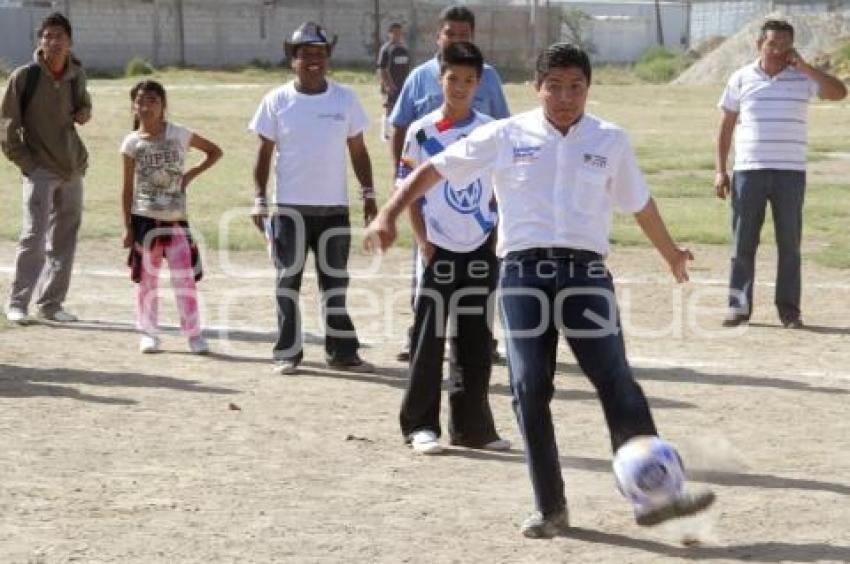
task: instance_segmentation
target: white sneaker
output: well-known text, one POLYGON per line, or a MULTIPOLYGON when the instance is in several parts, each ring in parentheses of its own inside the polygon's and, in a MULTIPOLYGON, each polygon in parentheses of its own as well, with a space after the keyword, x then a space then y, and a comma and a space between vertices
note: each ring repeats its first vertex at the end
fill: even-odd
POLYGON ((27 320, 27 315, 25 311, 19 308, 13 307, 9 307, 6 311, 6 318, 10 323, 21 324, 21 325, 26 324, 27 320))
POLYGON ((39 312, 38 317, 45 320, 63 323, 71 323, 79 321, 78 317, 61 308, 51 313, 39 312))
POLYGON ((274 365, 273 371, 277 374, 284 375, 293 375, 298 373, 298 362, 294 360, 284 360, 280 361, 276 361, 274 365))
POLYGON ((410 446, 418 453, 428 455, 442 453, 442 448, 438 441, 436 434, 430 430, 420 430, 413 433, 412 432, 410 446))
POLYGON ((143 335, 140 340, 139 345, 139 349, 140 353, 147 354, 156 353, 161 351, 160 346, 160 342, 159 338, 154 336, 148 335, 143 335))
POLYGON ((510 440, 502 438, 500 438, 485 444, 482 448, 485 450, 496 451, 503 451, 510 450, 512 444, 510 440))
POLYGON ((193 354, 203 355, 209 353, 209 347, 208 343, 201 335, 190 337, 188 341, 189 349, 193 354))

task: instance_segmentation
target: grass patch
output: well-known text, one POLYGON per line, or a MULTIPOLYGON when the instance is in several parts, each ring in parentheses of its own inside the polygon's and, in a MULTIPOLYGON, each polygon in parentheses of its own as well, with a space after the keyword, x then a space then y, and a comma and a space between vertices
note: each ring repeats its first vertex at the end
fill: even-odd
POLYGON ((635 65, 634 70, 635 74, 644 81, 655 84, 667 83, 683 72, 693 61, 692 57, 683 52, 675 51, 662 47, 652 47, 645 52, 635 65))
POLYGON ((149 61, 139 57, 134 57, 126 63, 124 74, 128 77, 152 75, 155 71, 155 69, 149 61))
MULTIPOLYGON (((687 243, 729 244, 729 205, 713 195, 714 145, 720 118, 716 105, 721 88, 712 86, 662 86, 636 83, 606 84, 594 80, 587 111, 625 127, 661 210, 675 238, 687 243)), ((169 95, 169 112, 173 120, 184 124, 219 143, 226 153, 222 162, 190 186, 188 199, 192 226, 209 246, 226 245, 233 250, 262 250, 265 244, 246 216, 253 194, 252 169, 258 142, 246 127, 263 94, 291 77, 285 68, 254 65, 232 70, 159 69, 151 76, 164 83, 169 95)), ((91 84, 94 107, 93 122, 79 129, 92 155, 86 180, 85 208, 81 237, 111 240, 120 245, 121 224, 119 198, 121 183, 119 144, 130 128, 129 89, 138 78, 92 79, 91 84)), ((849 186, 834 176, 820 180, 813 179, 806 197, 804 245, 817 250, 813 256, 820 264, 850 268, 850 233, 846 228, 850 215, 849 186)), ((366 135, 380 201, 385 201, 393 183, 388 146, 379 139, 380 96, 371 70, 340 69, 333 71, 333 79, 352 86, 373 122, 366 135)), ((844 105, 814 103, 810 113, 810 154, 813 161, 827 159, 831 153, 850 153, 850 114, 844 105)), ((0 238, 16 240, 20 227, 20 203, 19 172, 5 159, 0 159, 0 176, 6 189, 5 216, 0 225, 0 238)), ((511 109, 515 113, 534 108, 538 104, 532 85, 524 81, 504 86, 511 109)), ((630 214, 616 218, 612 238, 619 245, 648 245, 630 214)), ((361 225, 362 210, 356 195, 357 181, 350 174, 353 225, 361 225)), ((408 246, 412 240, 405 221, 400 227, 400 243, 408 246)), ((772 227, 767 219, 762 241, 772 245, 772 227)), ((827 161, 817 167, 836 167, 827 161)), ((594 79, 605 72, 601 66, 594 79)), ((611 66, 611 74, 621 71, 611 66)))

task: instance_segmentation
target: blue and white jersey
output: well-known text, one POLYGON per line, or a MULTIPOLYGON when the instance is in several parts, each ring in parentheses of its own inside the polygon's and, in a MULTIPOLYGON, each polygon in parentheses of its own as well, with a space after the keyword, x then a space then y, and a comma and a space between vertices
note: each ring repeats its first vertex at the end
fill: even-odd
MULTIPOLYGON (((496 226, 497 213, 490 174, 469 183, 465 188, 457 189, 444 180, 432 187, 419 201, 426 227, 428 241, 439 247, 456 252, 468 252, 476 249, 482 245, 496 226)), ((441 110, 436 110, 413 122, 408 129, 397 175, 397 182, 401 181, 415 168, 439 153, 456 141, 467 136, 476 128, 491 121, 490 117, 473 110, 469 118, 461 122, 454 122, 443 117, 441 110)))

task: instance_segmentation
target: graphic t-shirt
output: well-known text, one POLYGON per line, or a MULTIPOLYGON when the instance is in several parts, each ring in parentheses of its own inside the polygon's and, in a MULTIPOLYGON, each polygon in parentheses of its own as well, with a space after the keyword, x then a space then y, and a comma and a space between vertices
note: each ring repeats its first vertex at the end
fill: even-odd
POLYGON ((167 123, 164 132, 156 138, 141 137, 139 131, 134 131, 126 136, 121 146, 121 153, 135 159, 135 178, 133 199, 131 213, 163 221, 178 221, 187 219, 185 191, 181 188, 185 157, 193 132, 179 124, 167 123))

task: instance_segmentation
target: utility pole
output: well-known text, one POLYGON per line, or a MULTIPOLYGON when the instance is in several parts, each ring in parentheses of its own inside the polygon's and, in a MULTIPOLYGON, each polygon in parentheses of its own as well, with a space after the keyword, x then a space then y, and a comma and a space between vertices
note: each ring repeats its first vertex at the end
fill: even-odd
POLYGON ((176 23, 178 39, 178 59, 180 66, 185 66, 186 62, 185 51, 185 28, 184 21, 183 0, 175 0, 176 23))
POLYGON ((661 13, 660 0, 655 0, 656 22, 657 39, 659 46, 664 46, 664 42, 662 24, 662 18, 661 13))
POLYGON ((381 45, 381 25, 380 4, 380 0, 374 0, 374 33, 373 42, 374 46, 373 59, 376 59, 381 45))

